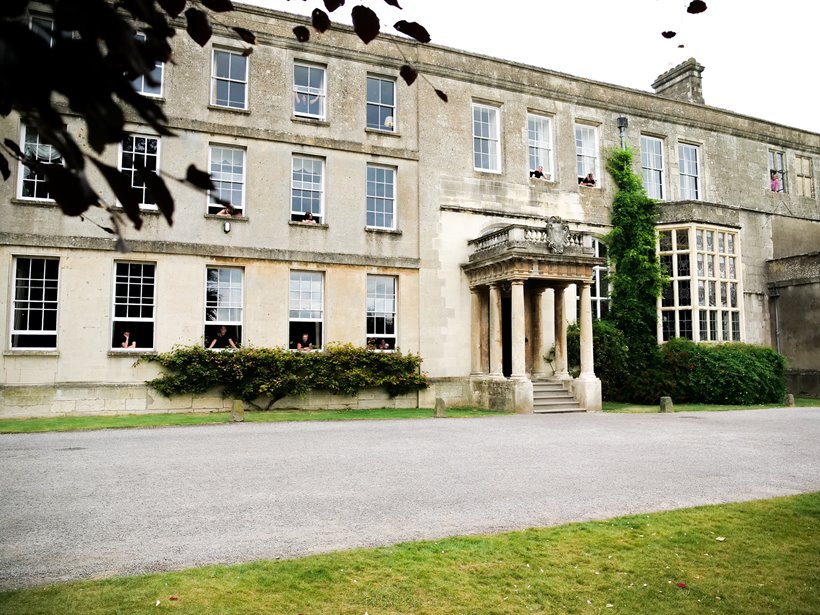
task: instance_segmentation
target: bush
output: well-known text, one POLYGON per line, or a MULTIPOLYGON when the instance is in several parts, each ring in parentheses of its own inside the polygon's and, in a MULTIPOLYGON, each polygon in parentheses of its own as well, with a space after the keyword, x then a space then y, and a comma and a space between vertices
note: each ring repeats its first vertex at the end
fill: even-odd
MULTIPOLYGON (((627 372, 628 362, 628 348, 623 333, 610 322, 595 319, 593 323, 594 366, 595 375, 602 381, 602 392, 604 399, 609 400, 618 398, 624 383, 629 376, 627 372)), ((568 327, 567 338, 568 362, 572 369, 573 373, 580 364, 580 330, 577 324, 573 324, 568 327)))
POLYGON ((324 390, 337 394, 355 395, 360 389, 383 387, 393 396, 427 387, 426 377, 420 372, 421 357, 413 354, 374 352, 348 344, 330 344, 325 351, 307 353, 290 351, 282 348, 259 348, 247 347, 234 351, 214 352, 198 346, 182 347, 145 359, 157 362, 169 372, 147 383, 165 396, 203 393, 216 386, 223 386, 223 397, 241 399, 248 402, 261 398, 269 398, 268 409, 276 401, 288 395, 303 395, 313 389, 324 390))

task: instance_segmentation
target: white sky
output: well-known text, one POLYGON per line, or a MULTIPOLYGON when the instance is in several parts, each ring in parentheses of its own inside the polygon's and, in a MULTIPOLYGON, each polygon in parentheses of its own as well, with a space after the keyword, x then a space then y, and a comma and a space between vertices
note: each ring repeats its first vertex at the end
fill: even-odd
MULTIPOLYGON (((400 19, 418 22, 427 28, 434 43, 647 91, 657 76, 691 56, 704 66, 703 93, 707 104, 820 134, 820 3, 815 0, 705 0, 709 9, 695 16, 685 12, 690 0, 446 0, 398 0, 403 10, 394 9, 382 0, 349 0, 330 16, 334 21, 349 23, 350 8, 360 3, 370 7, 380 16, 384 32, 395 33, 391 25, 400 19), (677 37, 667 40, 660 35, 665 30, 677 31, 677 37)), ((325 8, 321 0, 236 0, 279 10, 309 14, 314 7, 325 8)))

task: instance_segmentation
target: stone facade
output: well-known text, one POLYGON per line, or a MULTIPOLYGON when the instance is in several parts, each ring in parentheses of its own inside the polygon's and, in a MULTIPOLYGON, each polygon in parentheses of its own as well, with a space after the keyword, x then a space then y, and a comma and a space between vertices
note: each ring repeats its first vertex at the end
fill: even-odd
MULTIPOLYGON (((784 259, 817 264, 820 229, 817 170, 820 166, 820 135, 712 108, 672 88, 653 94, 436 46, 380 38, 365 47, 349 29, 338 27, 301 45, 291 34, 301 18, 244 5, 221 17, 212 42, 202 49, 183 35, 174 38, 175 62, 165 67, 161 104, 177 137, 160 139, 159 166, 167 176, 183 177, 189 163, 208 170, 214 147, 242 152, 242 217, 214 216, 206 196, 183 186, 172 186, 177 206, 173 227, 149 209, 142 231, 125 230, 130 253, 118 253, 110 236, 88 220, 108 224, 103 211, 88 211, 88 219, 66 217, 47 199, 25 197, 20 167, 0 189, 0 316, 4 334, 0 362, 0 415, 227 409, 217 393, 197 399, 163 400, 143 383, 158 374, 156 365, 136 361, 140 356, 210 339, 216 321, 208 317, 207 270, 241 271, 234 333, 244 345, 289 346, 294 334, 293 272, 318 275, 322 298, 310 318, 322 344, 335 340, 362 345, 378 336, 367 316, 375 296, 367 281, 392 280, 392 343, 422 355, 432 388, 396 402, 379 398, 378 405, 472 404, 532 412, 532 379, 551 377, 570 378, 561 340, 568 322, 599 314, 607 299, 599 274, 606 265, 598 242, 607 234, 614 184, 605 172, 605 151, 620 144, 617 117, 629 118, 624 138, 636 153, 636 171, 643 172, 639 151, 645 137, 659 144, 659 158, 644 171, 661 182, 663 207, 659 227, 695 238, 700 227, 736 236, 738 305, 728 310, 726 329, 745 341, 779 346, 796 370, 812 375, 819 367, 815 343, 801 324, 808 312, 816 319, 818 278, 782 279, 774 273, 784 259), (150 264, 153 275, 149 348, 119 349, 123 323, 115 315, 117 271, 126 263, 150 264), (32 289, 19 264, 57 260, 55 335, 26 347, 24 307, 14 288, 32 289), (260 42, 247 60, 246 108, 229 108, 212 100, 214 50, 241 52, 243 45, 227 28, 236 25, 255 31, 260 42), (319 225, 303 224, 293 213, 295 158, 321 162, 319 225), (323 69, 323 113, 296 112, 295 66, 323 69), (395 84, 389 122, 368 128, 368 78, 395 84), (407 88, 398 75, 403 61, 395 46, 450 99, 444 104, 423 80, 407 88), (559 250, 548 241, 549 220, 560 221, 578 249, 559 250), (391 222, 368 218, 368 200, 395 214, 391 222), (783 191, 771 191, 772 161, 782 160, 783 191), (531 177, 531 159, 546 162, 546 179, 531 177), (369 169, 387 169, 389 182, 369 181, 369 169), (594 173, 595 186, 580 186, 581 170, 594 173), (554 368, 542 359, 553 345, 557 351, 554 368), (481 247, 493 238, 501 237, 492 254, 481 247), (391 188, 394 196, 386 201, 377 184, 391 188), (773 291, 780 292, 775 326, 773 291)), ((570 387, 588 410, 600 407, 600 385, 591 369, 591 339, 587 335, 581 375, 570 387)), ((2 138, 23 139, 20 117, 0 118, 2 138)), ((701 65, 681 68, 687 92, 699 92, 701 65)), ((355 403, 318 397, 278 402, 299 406, 355 403)), ((122 160, 119 147, 108 147, 102 161, 116 167, 122 160)), ((116 200, 92 168, 91 176, 107 204, 116 200)), ((686 306, 675 306, 676 327, 686 332, 686 306)), ((136 134, 152 136, 133 114, 127 126, 136 134)), ((68 117, 70 128, 82 140, 85 128, 79 119, 68 117)), ((689 276, 695 301, 697 276, 689 276)), ((355 404, 377 403, 363 395, 355 404)))

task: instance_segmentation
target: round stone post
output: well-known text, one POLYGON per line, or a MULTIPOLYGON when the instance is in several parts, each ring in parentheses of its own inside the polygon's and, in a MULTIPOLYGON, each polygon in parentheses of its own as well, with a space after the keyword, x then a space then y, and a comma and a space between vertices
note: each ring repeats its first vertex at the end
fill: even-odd
POLYGON ((490 284, 490 312, 489 316, 490 322, 490 373, 494 376, 503 377, 503 365, 501 327, 501 292, 499 284, 490 284))
POLYGON ((525 351, 524 300, 524 280, 513 280, 511 286, 511 328, 512 370, 511 377, 516 377, 520 378, 525 377, 525 351))

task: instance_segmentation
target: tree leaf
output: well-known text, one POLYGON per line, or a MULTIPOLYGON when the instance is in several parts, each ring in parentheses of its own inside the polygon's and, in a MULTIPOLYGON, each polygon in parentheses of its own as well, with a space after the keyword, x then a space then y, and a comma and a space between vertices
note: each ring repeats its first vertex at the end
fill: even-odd
POLYGON ((667 39, 670 39, 676 36, 676 32, 672 31, 664 31, 663 33, 662 31, 662 36, 667 39))
POLYGON ((251 31, 247 29, 240 27, 231 27, 240 37, 243 41, 247 43, 252 45, 256 44, 256 38, 255 34, 251 31))
POLYGON ((429 43, 431 39, 427 30, 422 26, 416 22, 408 22, 404 20, 400 20, 394 24, 394 29, 422 43, 429 43))
POLYGON ((4 155, 0 152, 0 174, 2 174, 3 180, 8 180, 10 176, 10 169, 8 161, 4 155))
POLYGON ((186 174, 186 181, 203 190, 214 190, 215 187, 209 174, 196 168, 192 163, 187 169, 186 174))
POLYGON ((4 141, 5 146, 12 150, 18 158, 23 158, 25 157, 23 153, 20 149, 16 142, 8 138, 5 138, 4 141))
POLYGON ((687 12, 691 14, 696 14, 701 13, 707 10, 707 4, 702 0, 692 0, 687 9, 687 12))
POLYGON ((443 102, 447 103, 448 101, 448 96, 443 91, 438 89, 434 89, 434 90, 436 94, 443 102))
POLYGON ((230 0, 200 0, 204 6, 215 12, 224 12, 231 11, 235 8, 230 0))
POLYGON ((160 6, 170 17, 175 18, 184 10, 187 0, 156 0, 160 6))
POLYGON ((297 26, 293 28, 293 32, 298 41, 303 43, 308 41, 310 38, 310 33, 308 29, 304 26, 297 26))
POLYGON ((345 0, 324 0, 324 4, 328 12, 332 12, 345 4, 345 0))
POLYGON ((247 48, 243 49, 242 54, 240 54, 244 57, 249 57, 253 52, 253 47, 245 47, 247 48))
POLYGON ((400 76, 404 79, 408 86, 412 85, 418 77, 418 73, 415 68, 409 65, 403 65, 400 69, 400 76))
POLYGON ((371 9, 363 5, 358 5, 352 9, 351 14, 353 25, 353 29, 363 42, 367 44, 377 37, 380 30, 380 23, 377 14, 371 9))
POLYGON ((140 176, 154 199, 160 211, 164 216, 168 222, 169 226, 173 226, 174 200, 162 177, 152 171, 148 170, 140 161, 135 160, 135 164, 140 176))
POLYGON ((99 198, 88 183, 84 173, 80 170, 69 169, 59 164, 44 164, 34 161, 28 160, 23 163, 44 175, 50 196, 57 202, 64 214, 71 216, 78 216, 85 212, 89 207, 96 204, 99 198))
POLYGON ((329 16, 325 12, 317 8, 312 11, 311 17, 312 19, 312 25, 318 32, 323 33, 330 27, 331 23, 329 16))
POLYGON ((397 8, 402 9, 403 8, 399 5, 397 0, 385 0, 385 2, 389 5, 393 6, 397 8))
POLYGON ((113 189, 117 199, 122 206, 127 215, 132 221, 137 229, 141 228, 140 203, 139 196, 132 186, 131 179, 127 174, 115 168, 105 164, 96 159, 92 158, 93 163, 101 173, 111 188, 113 189))
POLYGON ((185 11, 187 25, 186 30, 191 38, 198 44, 203 47, 207 44, 211 37, 213 32, 207 15, 201 10, 194 8, 190 8, 185 11))

